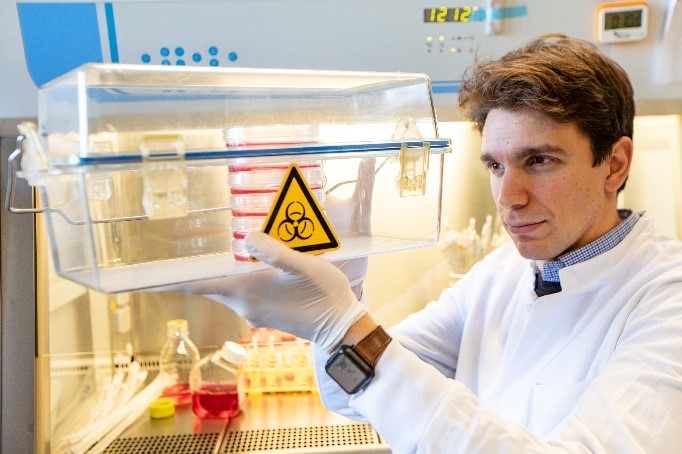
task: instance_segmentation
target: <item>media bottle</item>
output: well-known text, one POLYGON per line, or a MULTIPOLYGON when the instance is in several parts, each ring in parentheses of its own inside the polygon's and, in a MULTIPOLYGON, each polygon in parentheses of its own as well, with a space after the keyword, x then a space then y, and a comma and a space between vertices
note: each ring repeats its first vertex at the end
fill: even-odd
POLYGON ((167 338, 161 350, 159 357, 159 372, 167 374, 174 379, 172 384, 164 388, 162 393, 164 397, 169 397, 174 399, 176 405, 185 405, 191 403, 191 397, 189 381, 191 369, 199 360, 200 356, 197 348, 189 337, 188 321, 184 319, 175 319, 167 321, 167 338))
POLYGON ((193 367, 190 376, 190 386, 192 402, 192 409, 196 416, 202 419, 229 419, 240 413, 245 396, 245 374, 244 367, 247 360, 247 352, 242 346, 234 342, 226 341, 222 348, 203 358, 193 367))

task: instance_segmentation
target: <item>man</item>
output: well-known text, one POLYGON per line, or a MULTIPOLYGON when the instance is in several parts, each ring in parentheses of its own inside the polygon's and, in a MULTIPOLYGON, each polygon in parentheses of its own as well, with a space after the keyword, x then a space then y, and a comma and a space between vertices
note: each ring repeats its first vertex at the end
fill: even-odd
POLYGON ((632 158, 633 90, 623 69, 588 43, 560 35, 546 35, 496 61, 477 63, 465 76, 459 103, 482 133, 481 161, 490 171, 492 193, 511 242, 495 250, 421 312, 413 314, 384 334, 350 288, 347 275, 362 274, 362 261, 334 265, 290 250, 265 234, 250 234, 246 246, 253 256, 277 268, 231 285, 224 280, 201 283, 191 290, 228 305, 255 325, 275 327, 311 340, 315 344, 319 386, 325 405, 345 415, 369 421, 395 452, 678 452, 682 443, 677 414, 682 410, 682 243, 659 235, 646 214, 617 209, 617 195, 626 183, 632 158))

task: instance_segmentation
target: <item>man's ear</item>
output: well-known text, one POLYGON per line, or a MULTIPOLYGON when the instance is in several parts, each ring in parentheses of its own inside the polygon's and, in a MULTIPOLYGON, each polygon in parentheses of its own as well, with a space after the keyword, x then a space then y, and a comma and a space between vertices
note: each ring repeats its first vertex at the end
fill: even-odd
POLYGON ((609 160, 609 172, 605 181, 605 190, 614 193, 624 184, 628 177, 632 160, 633 150, 633 143, 631 138, 622 135, 612 146, 612 151, 609 160))

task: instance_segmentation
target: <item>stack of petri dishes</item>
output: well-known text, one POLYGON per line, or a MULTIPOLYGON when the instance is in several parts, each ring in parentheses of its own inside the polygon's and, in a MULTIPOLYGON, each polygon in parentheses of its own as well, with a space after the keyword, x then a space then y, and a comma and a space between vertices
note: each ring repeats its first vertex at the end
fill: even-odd
MULTIPOLYGON (((281 185, 292 162, 288 161, 259 164, 248 163, 248 158, 242 163, 228 166, 229 176, 232 237, 232 247, 235 260, 248 261, 250 257, 244 246, 244 238, 249 232, 261 230, 281 185)), ((317 141, 317 128, 306 125, 271 125, 265 126, 235 127, 225 130, 225 138, 228 147, 274 147, 308 145, 317 141)), ((321 208, 324 208, 325 195, 323 190, 324 178, 323 169, 319 161, 297 162, 296 163, 321 208)))
MULTIPOLYGON (((235 260, 248 261, 250 257, 244 246, 244 238, 249 232, 261 230, 290 164, 290 162, 258 165, 249 165, 229 166, 230 198, 230 204, 232 212, 232 230, 233 236, 232 245, 235 260)), ((319 162, 297 163, 319 205, 324 207, 323 170, 319 162)))

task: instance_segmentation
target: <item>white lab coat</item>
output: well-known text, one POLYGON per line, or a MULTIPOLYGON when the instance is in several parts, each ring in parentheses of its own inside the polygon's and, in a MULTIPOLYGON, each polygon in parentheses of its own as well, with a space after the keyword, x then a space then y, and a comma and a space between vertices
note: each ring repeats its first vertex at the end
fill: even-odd
POLYGON ((682 452, 682 242, 659 235, 648 216, 644 214, 627 237, 613 249, 593 259, 560 270, 562 292, 538 298, 533 291, 534 277, 530 261, 520 257, 512 243, 502 246, 476 265, 467 276, 443 292, 439 299, 390 330, 394 338, 376 368, 376 377, 366 390, 350 398, 324 373, 325 354, 316 353, 319 387, 326 406, 347 416, 369 421, 396 453, 428 452, 447 453, 557 452, 646 453, 682 452))

